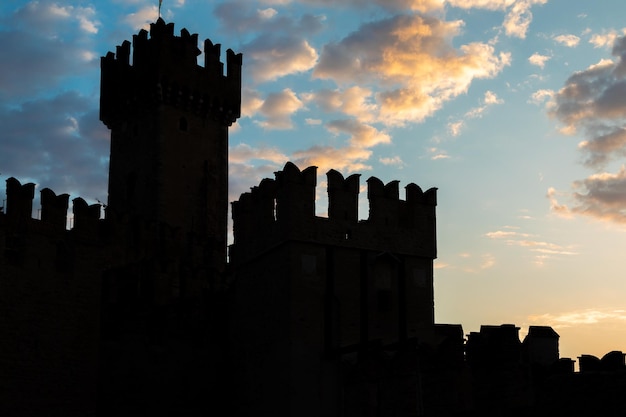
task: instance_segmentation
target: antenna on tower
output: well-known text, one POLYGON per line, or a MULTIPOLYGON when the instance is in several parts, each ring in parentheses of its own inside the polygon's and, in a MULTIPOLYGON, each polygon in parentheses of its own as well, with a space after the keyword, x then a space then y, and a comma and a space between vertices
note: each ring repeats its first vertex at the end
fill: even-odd
POLYGON ((161 15, 161 12, 162 0, 159 0, 158 12, 158 16, 160 19, 161 15))

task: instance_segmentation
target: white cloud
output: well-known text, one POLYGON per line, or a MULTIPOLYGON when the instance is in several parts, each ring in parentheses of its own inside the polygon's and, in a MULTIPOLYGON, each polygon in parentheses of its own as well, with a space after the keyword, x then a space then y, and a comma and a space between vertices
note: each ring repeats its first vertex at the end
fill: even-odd
POLYGON ((268 8, 264 9, 260 9, 256 11, 261 19, 266 19, 268 20, 274 17, 278 13, 275 9, 271 8, 268 8))
POLYGON ((229 149, 229 162, 241 164, 248 163, 253 160, 259 160, 268 161, 278 165, 285 164, 288 160, 288 156, 282 153, 279 149, 263 147, 259 148, 254 148, 247 144, 239 144, 229 149))
POLYGON ((578 36, 570 34, 566 34, 568 35, 562 35, 554 36, 553 39, 558 43, 566 46, 571 48, 575 47, 579 44, 580 40, 578 36))
POLYGON ((554 96, 555 92, 552 90, 545 89, 541 89, 541 90, 536 91, 531 95, 530 102, 536 104, 540 104, 546 102, 546 100, 551 100, 554 96))
POLYGON ((512 6, 504 20, 503 26, 507 35, 524 39, 532 20, 531 6, 535 4, 545 4, 548 0, 517 0, 512 6))
POLYGON ((607 32, 602 34, 596 34, 592 35, 589 41, 595 48, 612 47, 615 42, 619 36, 626 34, 626 29, 622 29, 620 32, 613 30, 607 32))
POLYGON ((405 164, 399 156, 395 156, 393 157, 387 157, 379 158, 379 162, 383 164, 383 165, 392 166, 402 166, 405 164))
POLYGON ((487 105, 501 104, 505 101, 497 97, 496 93, 495 93, 491 91, 486 91, 484 95, 484 103, 487 105))
POLYGON ((257 38, 251 43, 244 46, 243 51, 249 61, 248 65, 253 79, 257 82, 264 82, 273 80, 288 75, 307 71, 313 68, 317 61, 318 55, 316 51, 306 40, 292 37, 282 37, 277 39, 272 37, 262 36, 257 38))
POLYGON ((142 29, 140 28, 148 29, 150 23, 155 21, 159 14, 157 5, 149 5, 143 7, 137 11, 126 16, 124 21, 135 30, 142 29))
POLYGON ((455 122, 451 122, 447 124, 447 129, 450 135, 454 137, 461 135, 461 131, 464 126, 464 122, 459 120, 455 122))
POLYGON ((538 53, 535 53, 529 57, 528 60, 530 64, 537 66, 541 68, 544 68, 546 62, 551 59, 551 57, 546 55, 542 55, 538 53))

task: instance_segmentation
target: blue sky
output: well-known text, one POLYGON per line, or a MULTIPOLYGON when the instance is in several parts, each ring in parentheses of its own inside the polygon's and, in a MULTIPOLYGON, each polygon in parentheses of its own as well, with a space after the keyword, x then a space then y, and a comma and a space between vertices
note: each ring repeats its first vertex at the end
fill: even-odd
MULTIPOLYGON (((478 330, 480 324, 517 323, 524 334, 528 325, 553 325, 561 337, 561 355, 573 357, 626 349, 626 282, 623 278, 626 213, 626 130, 626 46, 623 1, 521 0, 257 0, 238 1, 164 0, 161 13, 167 21, 244 55, 243 116, 230 132, 230 199, 234 199, 291 160, 302 168, 315 164, 322 175, 332 167, 347 175, 359 171, 363 187, 368 176, 439 188, 438 223, 439 256, 435 270, 436 320, 442 323, 462 323, 466 332, 478 330)), ((7 1, 0 3, 0 125, 0 179, 15 178, 93 201, 107 201, 108 131, 98 120, 99 58, 157 18, 157 1, 113 0, 109 1, 7 1)), ((325 177, 318 178, 318 214, 326 213, 325 177)), ((361 218, 367 217, 367 206, 362 188, 361 218)))

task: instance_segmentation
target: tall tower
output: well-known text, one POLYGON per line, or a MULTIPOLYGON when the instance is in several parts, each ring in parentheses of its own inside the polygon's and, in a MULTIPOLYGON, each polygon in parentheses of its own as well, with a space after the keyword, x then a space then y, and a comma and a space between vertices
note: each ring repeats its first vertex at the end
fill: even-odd
POLYGON ((101 91, 100 118, 111 131, 108 212, 168 225, 180 231, 184 240, 193 235, 195 241, 206 244, 211 262, 224 264, 226 257, 228 196, 228 128, 240 116, 242 56, 229 49, 227 53, 227 72, 224 76, 224 65, 220 60, 220 46, 207 39, 204 44, 204 67, 197 65, 197 57, 202 53, 198 48, 198 36, 182 28, 180 36, 174 36, 174 23, 166 24, 161 18, 150 26, 150 32, 143 30, 133 37, 132 64, 130 42, 124 41, 114 54, 110 51, 101 61, 101 91))

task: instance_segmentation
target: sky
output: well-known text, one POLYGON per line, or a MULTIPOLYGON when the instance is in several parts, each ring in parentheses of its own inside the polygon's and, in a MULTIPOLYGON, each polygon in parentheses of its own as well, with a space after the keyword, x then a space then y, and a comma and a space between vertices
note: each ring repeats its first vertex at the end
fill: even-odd
MULTIPOLYGON (((302 168, 318 166, 317 213, 324 216, 327 209, 325 174, 331 167, 345 174, 361 173, 360 218, 367 218, 366 179, 374 175, 386 183, 398 179, 402 188, 413 181, 424 189, 438 187, 437 227, 438 257, 435 263, 435 316, 438 323, 462 323, 465 333, 479 330, 481 324, 515 323, 524 337, 529 325, 552 325, 560 335, 560 356, 575 358, 583 354, 603 355, 612 350, 626 351, 626 134, 626 3, 621 0, 273 0, 163 0, 162 18, 190 31, 243 55, 242 118, 230 129, 230 201, 292 161, 302 168)), ((5 1, 0 5, 0 182, 12 177, 92 202, 107 200, 109 132, 98 119, 100 57, 158 18, 158 1, 139 0, 81 1, 5 1)))

